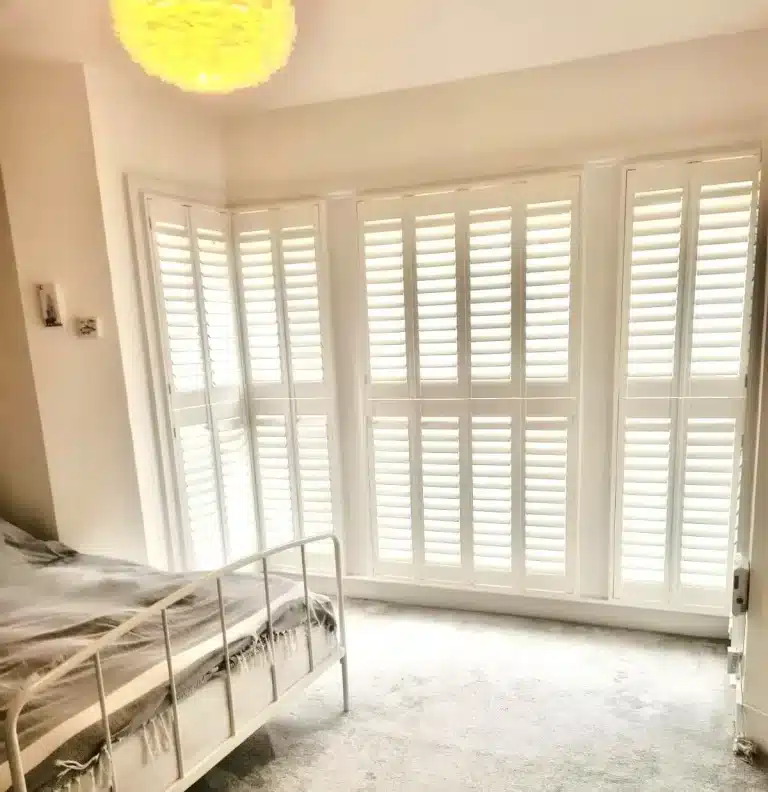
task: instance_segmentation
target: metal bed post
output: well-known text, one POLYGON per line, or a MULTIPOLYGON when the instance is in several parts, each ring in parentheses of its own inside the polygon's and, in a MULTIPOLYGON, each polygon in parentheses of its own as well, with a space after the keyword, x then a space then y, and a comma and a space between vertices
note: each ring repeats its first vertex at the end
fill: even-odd
POLYGON ((225 608, 223 594, 223 585, 221 577, 216 578, 220 621, 225 659, 225 682, 228 708, 230 732, 230 736, 234 737, 236 733, 236 726, 230 662, 231 662, 226 629, 225 608))
POLYGON ((167 613, 167 609, 164 608, 161 613, 165 644, 173 717, 173 731, 177 762, 177 768, 180 780, 184 778, 185 773, 180 726, 178 707, 178 701, 173 666, 172 653, 168 623, 167 613))
POLYGON ((348 713, 350 708, 349 697, 348 668, 344 599, 341 540, 335 535, 331 536, 334 547, 335 566, 338 604, 338 617, 340 646, 342 653, 340 662, 342 672, 343 706, 344 713, 348 713))
POLYGON ((303 544, 300 549, 305 607, 307 616, 306 627, 307 646, 310 674, 314 669, 314 658, 312 638, 312 615, 311 604, 309 594, 307 565, 306 554, 306 548, 303 544))
POLYGON ((279 697, 278 682, 277 680, 273 622, 268 574, 268 565, 267 556, 263 556, 262 563, 266 601, 267 623, 267 639, 270 657, 270 669, 273 693, 273 701, 277 701, 279 697))
POLYGON ((118 792, 116 772, 113 758, 111 728, 110 728, 104 683, 100 652, 96 652, 94 656, 94 663, 98 693, 103 725, 104 725, 106 749, 110 767, 110 773, 112 780, 112 792, 118 792))

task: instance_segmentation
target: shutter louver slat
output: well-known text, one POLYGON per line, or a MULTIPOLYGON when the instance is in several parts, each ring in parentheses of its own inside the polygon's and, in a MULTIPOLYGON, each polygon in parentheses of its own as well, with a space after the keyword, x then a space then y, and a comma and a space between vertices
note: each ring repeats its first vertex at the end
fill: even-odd
POLYGON ((471 380, 476 381, 509 381, 512 376, 512 229, 511 206, 471 211, 469 223, 469 263, 471 380))
POLYGON ((269 228, 261 230, 243 231, 238 236, 241 278, 251 375, 254 384, 278 384, 282 382, 282 372, 273 245, 269 228))
POLYGON ((472 417, 472 497, 474 545, 473 552, 475 569, 510 570, 512 562, 512 470, 511 466, 512 448, 512 420, 507 417, 492 418, 472 417))
POLYGON ((749 181, 709 185, 703 185, 700 190, 690 375, 694 377, 738 377, 741 372, 742 333, 746 292, 746 281, 750 243, 753 194, 753 183, 749 181))
POLYGON ((727 586, 729 553, 731 538, 731 509, 733 498, 734 451, 736 434, 734 420, 688 419, 686 430, 685 462, 683 490, 682 541, 680 568, 680 582, 686 586, 723 589, 727 586))
POLYGON ((571 225, 572 219, 571 200, 527 205, 526 215, 525 320, 526 380, 567 380, 569 375, 569 352, 571 309, 571 225))
POLYGON ((567 492, 568 450, 568 420, 564 419, 527 417, 525 428, 524 487, 525 565, 527 574, 565 575, 566 570, 567 492))
POLYGON ((294 540, 293 510, 286 421, 283 416, 260 416, 255 419, 254 431, 258 463, 258 470, 262 515, 267 546, 272 547, 294 540))
POLYGON ((178 392, 192 392, 205 390, 205 371, 201 327, 197 308, 191 238, 186 225, 153 219, 152 228, 161 292, 160 296, 164 310, 168 337, 167 341, 173 389, 178 392))
POLYGON ((212 434, 209 424, 181 426, 178 431, 180 464, 190 543, 195 567, 199 569, 217 568, 225 563, 222 541, 222 527, 218 494, 218 486, 212 434))
POLYGON ((627 374, 631 378, 671 379, 675 369, 680 253, 682 227, 683 193, 681 188, 636 193, 633 197, 631 228, 630 292, 627 374))
POLYGON ((409 563, 413 562, 413 542, 411 518, 411 480, 409 428, 407 418, 376 417, 372 419, 373 461, 374 489, 377 532, 378 556, 380 560, 409 563))
POLYGON ((624 581, 643 583, 663 583, 665 579, 671 442, 671 419, 641 419, 627 418, 625 422, 621 530, 621 573, 624 581))
POLYGON ((252 485, 252 475, 247 431, 242 418, 219 419, 217 430, 222 471, 221 476, 229 546, 229 562, 254 554, 258 548, 256 523, 252 485))
MULTIPOLYGON (((327 416, 299 416, 297 423, 297 433, 299 473, 304 536, 333 532, 333 516, 327 416)), ((326 545, 322 545, 324 550, 331 549, 326 545)))
POLYGON ((424 539, 425 563, 430 564, 459 566, 461 562, 459 425, 459 418, 422 418, 422 472, 424 539))
POLYGON ((241 377, 235 308, 229 252, 226 235, 219 230, 197 227, 195 231, 197 251, 200 263, 200 276, 203 299, 203 308, 212 384, 214 388, 239 384, 241 377))
POLYGON ((365 222, 363 228, 364 260, 365 264, 369 339, 369 360, 371 379, 374 383, 403 383, 407 381, 407 368, 403 231, 401 218, 365 222))
POLYGON ((415 217, 415 252, 418 334, 419 376, 422 381, 456 382, 458 378, 458 335, 455 222, 453 213, 415 217))
POLYGON ((282 228, 281 237, 285 299, 293 381, 297 383, 322 383, 324 379, 323 346, 320 319, 320 304, 317 263, 317 232, 314 226, 282 228))

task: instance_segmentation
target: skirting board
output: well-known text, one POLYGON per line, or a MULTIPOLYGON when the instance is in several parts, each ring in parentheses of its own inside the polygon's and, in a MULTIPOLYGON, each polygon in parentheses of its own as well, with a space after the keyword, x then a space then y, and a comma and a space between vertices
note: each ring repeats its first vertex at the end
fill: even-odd
MULTIPOLYGON (((417 606, 492 613, 648 631, 677 635, 724 640, 728 638, 729 617, 702 612, 681 612, 658 608, 641 607, 601 600, 579 600, 553 596, 520 595, 496 590, 478 589, 460 589, 439 585, 349 576, 345 580, 345 594, 351 598, 417 606)), ((332 595, 336 593, 335 578, 323 575, 310 575, 311 587, 319 593, 332 595)))
POLYGON ((744 721, 744 732, 747 737, 755 741, 760 747, 763 752, 768 752, 768 714, 748 705, 744 704, 742 710, 744 721))

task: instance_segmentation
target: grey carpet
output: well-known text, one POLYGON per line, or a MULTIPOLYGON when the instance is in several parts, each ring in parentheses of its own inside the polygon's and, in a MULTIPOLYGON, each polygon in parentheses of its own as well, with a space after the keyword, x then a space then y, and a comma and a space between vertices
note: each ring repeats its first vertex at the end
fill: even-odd
POLYGON ((542 792, 586 792, 652 790, 675 792, 744 792, 768 789, 768 776, 733 758, 730 752, 730 699, 725 685, 725 646, 711 642, 522 619, 357 603, 349 611, 349 646, 353 711, 347 716, 340 715, 340 675, 331 670, 293 711, 270 725, 267 734, 258 734, 195 787, 195 792, 353 792, 448 792, 534 790, 542 792))

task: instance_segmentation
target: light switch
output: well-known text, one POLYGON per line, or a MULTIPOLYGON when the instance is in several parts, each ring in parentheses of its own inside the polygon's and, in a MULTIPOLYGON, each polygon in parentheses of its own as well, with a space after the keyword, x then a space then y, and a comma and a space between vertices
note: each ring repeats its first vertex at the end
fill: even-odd
POLYGON ((79 337, 88 338, 95 338, 101 335, 100 319, 96 317, 78 317, 76 320, 76 332, 79 337))

